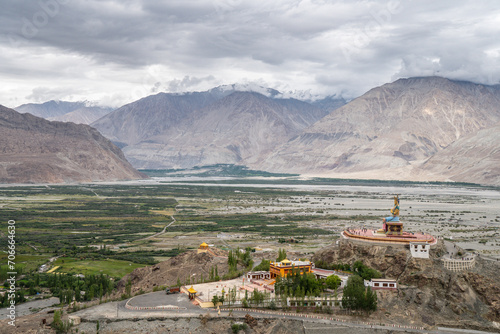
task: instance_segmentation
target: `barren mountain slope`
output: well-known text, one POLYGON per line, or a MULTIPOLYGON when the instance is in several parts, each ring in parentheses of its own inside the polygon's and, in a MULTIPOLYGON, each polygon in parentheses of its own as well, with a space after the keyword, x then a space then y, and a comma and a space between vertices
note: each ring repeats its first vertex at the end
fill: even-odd
POLYGON ((42 103, 35 103, 23 104, 13 109, 21 113, 29 113, 35 116, 41 117, 46 119, 53 118, 61 116, 78 109, 86 107, 86 102, 78 102, 56 101, 53 100, 42 103))
POLYGON ((272 99, 258 93, 250 92, 235 92, 199 110, 194 111, 175 126, 155 136, 151 136, 142 142, 124 148, 124 152, 134 165, 144 168, 181 167, 191 167, 197 165, 205 165, 219 163, 238 163, 243 162, 247 164, 257 163, 270 154, 280 144, 299 134, 302 130, 325 115, 325 111, 306 103, 291 99, 272 99))
POLYGON ((79 108, 75 110, 65 114, 61 116, 47 118, 51 121, 72 122, 76 124, 90 124, 101 118, 106 115, 113 110, 109 108, 95 107, 82 107, 84 108, 79 108))
POLYGON ((47 183, 137 179, 144 177, 129 164, 120 150, 108 140, 101 135, 94 129, 85 125, 78 125, 71 123, 51 122, 29 114, 21 114, 11 109, 0 106, 0 183, 31 183, 36 182, 47 183))
POLYGON ((500 122, 495 125, 479 132, 461 138, 433 156, 425 162, 422 166, 424 172, 443 174, 451 180, 456 181, 496 185, 500 186, 500 122))
POLYGON ((500 89, 495 86, 487 86, 465 82, 459 82, 437 77, 401 79, 395 82, 375 88, 328 115, 308 128, 304 132, 281 147, 262 164, 253 166, 272 171, 288 171, 308 173, 348 173, 368 171, 382 171, 381 176, 390 177, 394 169, 418 166, 427 159, 460 138, 496 123, 500 120, 500 89))

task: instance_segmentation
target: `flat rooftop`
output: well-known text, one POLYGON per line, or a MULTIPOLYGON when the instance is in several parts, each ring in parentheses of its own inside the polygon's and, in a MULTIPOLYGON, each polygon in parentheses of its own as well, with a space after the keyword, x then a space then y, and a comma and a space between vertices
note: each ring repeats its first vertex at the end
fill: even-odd
MULTIPOLYGON (((222 290, 227 293, 236 286, 236 299, 241 299, 245 297, 245 289, 250 294, 255 289, 262 292, 263 291, 270 292, 261 286, 252 283, 243 276, 232 280, 229 280, 213 282, 197 284, 192 285, 197 292, 197 296, 204 301, 211 301, 214 295, 222 296, 222 290)), ((191 284, 185 287, 190 288, 191 284)))

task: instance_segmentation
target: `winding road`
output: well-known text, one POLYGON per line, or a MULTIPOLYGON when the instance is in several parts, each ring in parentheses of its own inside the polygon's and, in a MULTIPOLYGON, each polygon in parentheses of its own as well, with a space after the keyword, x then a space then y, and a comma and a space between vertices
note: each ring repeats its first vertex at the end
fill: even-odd
POLYGON ((475 333, 486 334, 486 332, 439 327, 433 330, 414 328, 404 328, 404 326, 392 325, 369 324, 358 322, 353 322, 348 319, 344 320, 331 320, 337 316, 310 314, 302 314, 284 313, 277 311, 247 309, 231 310, 221 310, 219 316, 216 309, 203 309, 190 303, 185 294, 180 294, 166 295, 164 291, 160 291, 138 296, 126 300, 99 305, 76 312, 75 314, 88 321, 94 321, 105 318, 122 320, 131 319, 147 319, 149 320, 171 318, 195 318, 208 313, 213 317, 242 318, 247 314, 255 318, 271 318, 290 319, 303 321, 305 333, 310 334, 317 333, 318 330, 331 332, 345 327, 354 328, 372 329, 380 333, 380 330, 395 332, 418 333, 448 334, 465 333, 475 333), (127 303, 132 306, 149 308, 157 306, 170 306, 178 305, 179 309, 171 309, 157 310, 153 309, 133 310, 126 308, 127 303))
POLYGON ((172 224, 176 222, 174 215, 170 216, 172 218, 172 222, 171 222, 163 228, 163 230, 153 235, 140 239, 139 239, 140 241, 149 239, 157 237, 165 233, 167 228, 171 226, 172 224))

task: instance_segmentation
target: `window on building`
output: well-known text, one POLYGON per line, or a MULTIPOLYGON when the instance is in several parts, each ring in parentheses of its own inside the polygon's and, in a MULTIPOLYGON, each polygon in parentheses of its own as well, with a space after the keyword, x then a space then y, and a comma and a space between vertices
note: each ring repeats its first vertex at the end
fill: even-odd
POLYGON ((387 287, 388 286, 387 283, 383 283, 383 287, 387 287))

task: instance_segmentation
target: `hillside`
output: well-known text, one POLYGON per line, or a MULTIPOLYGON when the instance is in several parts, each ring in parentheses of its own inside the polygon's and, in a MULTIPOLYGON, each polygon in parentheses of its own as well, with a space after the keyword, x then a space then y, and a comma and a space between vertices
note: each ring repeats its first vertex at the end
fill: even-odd
POLYGON ((451 180, 458 181, 479 183, 496 185, 500 186, 500 122, 493 126, 470 135, 461 138, 451 144, 447 147, 430 158, 421 166, 425 173, 443 174, 451 180))
POLYGON ((146 97, 132 103, 122 106, 111 113, 90 125, 96 128, 105 136, 113 141, 117 142, 124 146, 135 144, 154 136, 166 133, 172 128, 175 128, 182 120, 190 115, 194 111, 214 101, 215 97, 210 94, 199 93, 195 93, 183 95, 160 93, 159 94, 146 97))
POLYGON ((292 99, 274 99, 255 92, 248 92, 211 90, 207 92, 182 95, 160 94, 143 99, 121 108, 99 120, 92 125, 113 141, 119 142, 125 154, 134 166, 141 168, 183 168, 195 166, 222 163, 258 163, 272 152, 280 144, 299 134, 303 129, 327 114, 324 110, 304 102, 292 99))
POLYGON ((28 114, 22 114, 0 105, 0 183, 50 183, 100 181, 138 179, 145 176, 138 172, 128 163, 120 149, 89 126, 70 123, 53 122, 28 114))
POLYGON ((93 106, 86 102, 77 102, 55 101, 54 100, 39 104, 34 103, 26 104, 13 108, 20 113, 27 113, 53 121, 72 122, 78 124, 89 124, 104 116, 112 111, 112 108, 93 106))
MULTIPOLYGON (((459 82, 437 77, 401 79, 374 89, 333 112, 306 129, 302 133, 279 148, 258 167, 265 170, 279 172, 297 172, 313 174, 344 175, 366 178, 413 179, 428 179, 429 175, 418 173, 422 165, 426 160, 461 138, 473 134, 500 121, 500 89, 496 86, 487 86, 466 82, 459 82)), ((456 174, 467 174, 467 166, 457 166, 456 174)), ((435 169, 435 179, 442 179, 446 171, 435 169)), ((470 156, 470 165, 477 161, 470 156)), ((498 143, 498 135, 495 139, 498 143)), ((492 162, 498 164, 498 160, 492 162)))
MULTIPOLYGON (((196 280, 203 278, 208 280, 211 267, 217 267, 219 276, 221 277, 228 272, 227 256, 226 252, 211 247, 212 252, 221 256, 215 256, 209 253, 203 253, 197 254, 196 250, 186 252, 155 265, 136 269, 131 273, 123 277, 118 283, 117 287, 120 294, 124 293, 127 282, 131 281, 131 292, 134 294, 139 291, 150 292, 156 287, 165 286, 176 286, 178 278, 183 285, 190 284, 185 281, 191 277, 196 280)), ((192 284, 196 283, 192 280, 192 284)))
POLYGON ((367 265, 380 271, 387 278, 394 278, 398 280, 399 288, 397 292, 378 291, 378 311, 371 317, 376 318, 394 317, 408 320, 408 323, 430 326, 443 326, 490 330, 495 328, 493 322, 500 322, 500 283, 497 278, 497 274, 500 267, 498 263, 481 259, 477 260, 475 268, 469 271, 459 272, 453 272, 446 270, 438 258, 446 252, 441 240, 435 249, 431 249, 430 259, 419 259, 411 258, 408 249, 401 246, 377 246, 341 240, 338 245, 329 246, 317 252, 314 256, 313 261, 323 260, 329 263, 353 263, 357 260, 361 260, 367 265))
POLYGON ((55 121, 68 122, 72 122, 76 124, 90 124, 101 118, 111 112, 112 110, 108 108, 96 107, 82 107, 84 108, 79 108, 63 115, 55 117, 48 118, 48 120, 55 121))

